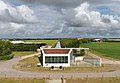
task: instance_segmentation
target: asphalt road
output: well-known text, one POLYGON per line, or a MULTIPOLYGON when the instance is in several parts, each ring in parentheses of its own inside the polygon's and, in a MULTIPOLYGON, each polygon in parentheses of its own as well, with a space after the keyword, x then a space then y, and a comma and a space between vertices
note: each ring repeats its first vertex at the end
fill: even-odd
POLYGON ((1 62, 0 63, 0 77, 19 77, 19 78, 23 77, 38 78, 46 78, 44 77, 51 78, 62 78, 60 77, 67 78, 77 78, 92 77, 120 77, 120 70, 115 71, 111 72, 106 72, 96 73, 92 72, 94 73, 41 73, 43 72, 39 73, 35 72, 19 71, 12 68, 13 65, 18 63, 21 58, 22 57, 17 57, 19 56, 15 57, 12 59, 7 61, 1 62))

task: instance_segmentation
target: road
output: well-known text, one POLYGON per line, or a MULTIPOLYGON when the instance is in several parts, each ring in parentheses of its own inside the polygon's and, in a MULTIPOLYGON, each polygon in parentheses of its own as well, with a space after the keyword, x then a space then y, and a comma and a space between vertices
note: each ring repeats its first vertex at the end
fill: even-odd
MULTIPOLYGON (((101 76, 108 77, 117 77, 115 76, 120 77, 120 70, 115 71, 111 72, 106 72, 96 73, 92 72, 94 73, 44 73, 40 72, 42 73, 32 72, 22 71, 16 70, 12 68, 13 65, 18 63, 19 61, 20 59, 21 61, 21 57, 17 56, 12 59, 7 61, 1 62, 0 63, 0 77, 23 77, 38 78, 48 77, 53 78, 62 78, 60 77, 68 78, 72 78, 70 77, 74 78, 78 78, 91 77, 103 77, 101 76)), ((31 54, 30 56, 32 56, 31 54)))

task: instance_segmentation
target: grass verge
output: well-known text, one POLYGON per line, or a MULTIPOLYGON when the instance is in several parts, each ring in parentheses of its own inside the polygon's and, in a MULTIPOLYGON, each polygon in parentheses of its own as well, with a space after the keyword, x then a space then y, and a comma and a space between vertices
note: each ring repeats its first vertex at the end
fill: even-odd
POLYGON ((45 80, 46 79, 38 79, 26 78, 20 78, 22 79, 16 78, 5 78, 7 79, 3 78, 0 78, 0 83, 46 83, 45 80))
POLYGON ((12 54, 16 56, 24 56, 32 54, 36 53, 33 51, 22 51, 24 52, 20 51, 21 52, 17 51, 13 51, 12 54))
POLYGON ((73 78, 69 79, 66 79, 66 83, 120 83, 120 78, 116 77, 106 78, 108 77, 104 78, 105 77, 101 78, 81 78, 71 79, 73 78))

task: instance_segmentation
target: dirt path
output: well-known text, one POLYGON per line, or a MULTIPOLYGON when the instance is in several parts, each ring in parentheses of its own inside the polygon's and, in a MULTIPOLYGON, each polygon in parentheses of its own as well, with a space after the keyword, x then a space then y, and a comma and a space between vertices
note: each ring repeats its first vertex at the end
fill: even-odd
POLYGON ((23 56, 21 56, 21 60, 27 58, 32 57, 36 55, 40 55, 40 53, 36 53, 34 54, 23 56))

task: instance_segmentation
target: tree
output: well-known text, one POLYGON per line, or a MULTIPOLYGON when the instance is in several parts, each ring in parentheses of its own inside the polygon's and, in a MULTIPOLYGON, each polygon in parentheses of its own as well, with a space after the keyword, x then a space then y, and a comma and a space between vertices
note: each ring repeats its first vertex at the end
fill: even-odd
POLYGON ((81 50, 80 51, 80 56, 86 55, 85 54, 85 50, 83 49, 81 50))

